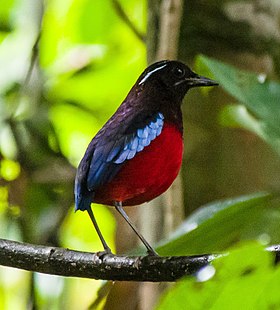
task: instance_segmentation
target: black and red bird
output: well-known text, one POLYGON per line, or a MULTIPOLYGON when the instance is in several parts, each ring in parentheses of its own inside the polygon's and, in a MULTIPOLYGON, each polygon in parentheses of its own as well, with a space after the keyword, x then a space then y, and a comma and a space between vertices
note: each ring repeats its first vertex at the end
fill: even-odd
POLYGON ((89 214, 106 252, 111 252, 100 231, 91 208, 91 202, 114 206, 137 234, 147 248, 149 254, 157 254, 153 249, 130 221, 122 206, 129 206, 138 205, 151 200, 163 193, 168 189, 178 174, 181 165, 183 152, 183 127, 181 105, 184 97, 188 90, 194 87, 209 86, 217 85, 217 83, 193 72, 182 62, 163 60, 150 65, 140 76, 118 109, 91 141, 82 160, 79 165, 76 176, 75 185, 75 198, 76 210, 87 210, 89 214))

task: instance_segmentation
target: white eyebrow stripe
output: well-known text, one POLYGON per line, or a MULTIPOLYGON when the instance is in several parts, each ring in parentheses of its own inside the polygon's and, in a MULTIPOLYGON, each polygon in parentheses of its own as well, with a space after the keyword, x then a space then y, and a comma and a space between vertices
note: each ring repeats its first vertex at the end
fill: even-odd
POLYGON ((140 85, 146 81, 149 77, 157 71, 161 70, 162 69, 168 65, 166 64, 163 65, 153 70, 146 75, 139 83, 139 85, 140 85))

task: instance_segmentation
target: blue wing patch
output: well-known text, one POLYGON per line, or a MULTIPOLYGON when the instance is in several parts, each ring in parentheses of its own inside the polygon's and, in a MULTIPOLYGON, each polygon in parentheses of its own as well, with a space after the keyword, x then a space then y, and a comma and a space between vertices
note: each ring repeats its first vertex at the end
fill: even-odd
POLYGON ((114 163, 119 164, 123 163, 126 160, 132 159, 136 154, 144 149, 144 147, 148 146, 151 142, 153 140, 161 133, 163 126, 163 122, 164 118, 162 114, 158 112, 156 119, 152 121, 147 125, 143 128, 137 130, 136 134, 133 134, 127 142, 124 147, 119 153, 114 160, 114 163))
POLYGON ((104 143, 97 144, 92 157, 87 178, 87 187, 89 191, 91 191, 105 183, 111 181, 125 161, 132 159, 138 152, 140 152, 154 140, 162 131, 164 123, 164 117, 162 113, 158 113, 145 127, 137 129, 134 133, 130 133, 122 136, 112 141, 108 141, 104 143))

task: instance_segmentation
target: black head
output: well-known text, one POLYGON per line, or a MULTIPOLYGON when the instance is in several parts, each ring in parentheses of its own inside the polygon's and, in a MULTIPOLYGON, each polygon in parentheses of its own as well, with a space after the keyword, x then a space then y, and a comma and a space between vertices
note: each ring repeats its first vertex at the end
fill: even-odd
POLYGON ((155 88, 161 91, 165 92, 173 97, 173 99, 176 99, 181 102, 188 90, 193 87, 212 86, 218 85, 218 83, 212 80, 202 76, 200 76, 195 73, 189 68, 184 64, 178 61, 163 60, 155 63, 149 66, 141 75, 137 81, 138 87, 147 88, 155 88))

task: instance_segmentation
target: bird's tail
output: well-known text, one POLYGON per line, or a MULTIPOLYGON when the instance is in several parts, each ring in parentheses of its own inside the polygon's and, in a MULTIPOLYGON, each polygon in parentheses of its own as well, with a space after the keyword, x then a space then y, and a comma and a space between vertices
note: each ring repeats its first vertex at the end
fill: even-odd
POLYGON ((78 210, 84 211, 90 208, 91 203, 93 198, 93 193, 87 190, 84 190, 82 185, 81 184, 81 183, 76 180, 75 185, 75 193, 74 191, 75 197, 75 212, 78 210))

